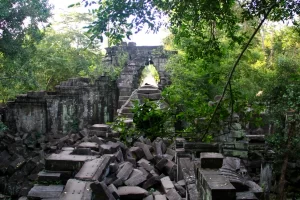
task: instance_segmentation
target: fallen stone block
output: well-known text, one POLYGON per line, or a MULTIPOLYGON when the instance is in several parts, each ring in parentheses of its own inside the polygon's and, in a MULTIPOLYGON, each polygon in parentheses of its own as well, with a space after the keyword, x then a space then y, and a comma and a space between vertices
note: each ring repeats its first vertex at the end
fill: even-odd
POLYGON ((121 168, 117 174, 117 178, 122 179, 123 181, 127 180, 133 170, 133 165, 131 163, 127 162, 126 162, 122 168, 121 168))
POLYGON ((148 197, 143 198, 143 200, 154 200, 154 198, 152 194, 150 195, 146 196, 148 197))
POLYGON ((149 164, 150 164, 150 161, 147 160, 143 158, 141 159, 136 163, 141 164, 143 162, 149 164))
POLYGON ((153 176, 152 177, 146 180, 146 182, 144 182, 142 186, 144 189, 148 189, 152 187, 158 183, 160 182, 156 179, 158 178, 153 176))
POLYGON ((8 167, 7 172, 10 174, 14 173, 14 172, 22 167, 26 162, 26 160, 21 156, 16 156, 16 160, 15 158, 12 162, 11 161, 8 167))
POLYGON ((81 168, 85 161, 92 160, 97 158, 96 156, 92 156, 76 155, 64 155, 56 154, 52 154, 46 158, 45 161, 45 169, 51 171, 71 171, 78 170, 81 168))
POLYGON ((45 199, 54 198, 58 199, 60 196, 64 188, 64 186, 62 185, 54 185, 46 186, 36 185, 29 191, 28 196, 28 198, 31 199, 45 199))
POLYGON ((49 182, 60 181, 61 179, 61 173, 57 172, 50 172, 42 171, 38 173, 38 181, 41 182, 49 182))
POLYGON ((223 161, 224 158, 222 154, 218 153, 210 153, 206 152, 208 153, 201 153, 200 156, 201 168, 220 169, 222 167, 223 161))
POLYGON ((90 188, 92 189, 94 196, 94 198, 98 200, 98 199, 101 200, 115 200, 115 197, 114 197, 109 189, 105 183, 96 181, 97 182, 94 182, 90 184, 90 188))
POLYGON ((70 153, 73 155, 92 155, 92 150, 89 148, 83 148, 79 147, 81 148, 77 148, 72 152, 70 153))
POLYGON ((164 158, 163 158, 154 166, 159 170, 163 170, 163 169, 166 165, 168 162, 168 160, 164 158))
POLYGON ((180 195, 179 195, 175 189, 171 189, 166 193, 166 198, 167 196, 168 200, 181 200, 182 199, 180 195))
POLYGON ((152 172, 150 171, 154 170, 154 167, 151 165, 144 162, 141 162, 139 165, 149 172, 152 172))
POLYGON ((99 149, 99 145, 97 143, 93 142, 82 142, 84 143, 80 143, 78 147, 79 148, 90 148, 91 150, 98 151, 99 149))
POLYGON ((100 158, 89 161, 86 161, 80 170, 75 176, 76 179, 88 181, 96 181, 96 180, 100 181, 103 179, 109 168, 108 167, 111 161, 111 157, 106 155, 104 155, 100 158))
POLYGON ((131 147, 129 150, 129 151, 133 156, 135 158, 138 160, 144 157, 145 155, 143 151, 140 147, 131 147))
POLYGON ((168 176, 165 177, 160 179, 164 192, 166 193, 170 190, 175 188, 174 185, 170 179, 170 177, 168 176))
POLYGON ((147 160, 150 161, 154 158, 151 152, 150 151, 151 147, 153 150, 153 147, 145 144, 140 142, 135 142, 134 145, 141 148, 143 151, 147 160))
MULTIPOLYGON (((211 199, 235 199, 235 194, 236 190, 233 185, 229 182, 230 181, 220 174, 216 173, 219 171, 215 170, 209 170, 201 169, 199 170, 200 176, 200 180, 202 192, 200 192, 203 198, 207 196, 211 197, 211 199)), ((189 185, 187 185, 188 189, 189 192, 189 185)))
POLYGON ((92 191, 90 185, 92 183, 83 181, 73 179, 69 179, 64 189, 64 190, 60 196, 59 200, 66 200, 85 199, 91 199, 92 197, 92 191))
POLYGON ((105 143, 104 139, 98 137, 94 135, 93 137, 89 138, 89 141, 92 142, 97 143, 100 147, 100 145, 105 143))
POLYGON ((124 185, 131 186, 137 186, 141 184, 146 181, 147 177, 146 179, 146 176, 142 175, 138 176, 135 176, 130 178, 124 182, 126 184, 124 185))
POLYGON ((118 193, 118 189, 112 184, 111 183, 108 187, 108 188, 110 192, 114 197, 116 199, 120 199, 120 197, 118 193))
POLYGON ((156 194, 158 195, 154 195, 154 200, 167 200, 166 195, 162 194, 156 194))
POLYGON ((123 154, 121 150, 118 150, 115 154, 116 158, 118 162, 123 162, 124 161, 123 154))
POLYGON ((112 174, 111 174, 105 177, 104 179, 104 183, 107 185, 109 185, 113 183, 113 182, 117 180, 116 174, 114 173, 112 174))
POLYGON ((130 174, 129 179, 136 176, 143 176, 144 174, 141 170, 137 169, 133 169, 132 173, 130 174))
POLYGON ((177 183, 175 183, 174 186, 176 190, 177 190, 179 195, 183 198, 186 197, 186 191, 182 186, 177 183))
POLYGON ((111 145, 103 144, 99 146, 99 152, 102 154, 111 154, 115 152, 113 151, 111 145))
POLYGON ((111 183, 113 184, 117 187, 119 187, 123 185, 124 183, 124 182, 121 178, 117 178, 116 180, 111 183))
POLYGON ((142 199, 148 195, 148 193, 145 189, 135 186, 123 186, 118 188, 118 192, 120 196, 121 199, 127 200, 138 200, 142 199))

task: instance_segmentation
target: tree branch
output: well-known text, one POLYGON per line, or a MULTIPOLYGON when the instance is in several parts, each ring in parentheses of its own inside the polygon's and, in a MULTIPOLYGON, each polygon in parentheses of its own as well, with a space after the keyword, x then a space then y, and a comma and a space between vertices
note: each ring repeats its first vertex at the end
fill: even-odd
POLYGON ((270 8, 263 18, 258 26, 243 49, 235 63, 230 73, 227 81, 224 87, 222 95, 216 107, 210 120, 206 130, 201 139, 201 141, 203 140, 206 135, 207 135, 210 128, 212 124, 212 122, 217 111, 220 106, 221 103, 226 93, 228 87, 232 78, 236 68, 244 53, 246 51, 250 44, 253 39, 263 24, 264 22, 267 18, 270 13, 277 3, 274 4, 274 5, 270 7, 270 8))

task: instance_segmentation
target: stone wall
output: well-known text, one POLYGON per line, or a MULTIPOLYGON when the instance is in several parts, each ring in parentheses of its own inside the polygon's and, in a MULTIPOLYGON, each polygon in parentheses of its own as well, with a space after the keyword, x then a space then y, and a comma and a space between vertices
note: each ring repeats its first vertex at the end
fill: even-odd
POLYGON ((120 99, 119 104, 119 109, 125 101, 121 100, 125 97, 129 97, 133 91, 139 87, 139 83, 142 72, 145 67, 150 64, 153 64, 159 74, 160 80, 158 84, 160 89, 170 84, 169 76, 165 69, 166 64, 170 55, 178 53, 175 51, 165 51, 162 46, 138 46, 133 42, 127 43, 121 44, 123 45, 106 48, 107 55, 104 60, 105 65, 109 65, 116 66, 120 64, 118 60, 118 54, 124 52, 128 54, 128 58, 127 62, 122 71, 117 81, 119 92, 120 99))
POLYGON ((115 82, 111 81, 108 77, 101 76, 93 83, 87 78, 74 78, 63 82, 57 86, 55 92, 47 92, 43 91, 39 92, 29 92, 25 94, 18 95, 15 101, 8 102, 4 121, 11 129, 21 133, 30 133, 43 134, 47 133, 58 134, 62 133, 66 134, 72 130, 81 129, 90 125, 98 123, 103 123, 112 121, 117 107, 118 91, 115 82))

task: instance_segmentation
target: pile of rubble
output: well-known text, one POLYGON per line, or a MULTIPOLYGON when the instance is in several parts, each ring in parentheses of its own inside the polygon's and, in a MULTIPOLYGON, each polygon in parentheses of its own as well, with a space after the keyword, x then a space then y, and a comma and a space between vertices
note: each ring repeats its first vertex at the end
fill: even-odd
POLYGON ((91 127, 86 134, 77 134, 77 137, 71 136, 66 136, 46 144, 45 152, 50 155, 46 155, 44 160, 39 156, 26 160, 23 156, 18 156, 18 159, 11 158, 6 150, 1 152, 1 172, 7 165, 7 171, 3 173, 2 180, 5 176, 6 181, 1 181, 0 186, 3 182, 7 184, 1 187, 1 191, 14 197, 18 196, 22 199, 102 199, 155 199, 182 199, 186 197, 185 181, 181 180, 177 181, 177 166, 175 162, 175 151, 168 147, 169 141, 158 138, 152 142, 147 139, 141 139, 134 143, 133 147, 128 148, 121 142, 116 139, 116 134, 110 131, 108 126, 98 124, 91 127), (14 192, 10 191, 14 184, 21 183, 14 192), (28 183, 26 187, 23 184, 28 183))

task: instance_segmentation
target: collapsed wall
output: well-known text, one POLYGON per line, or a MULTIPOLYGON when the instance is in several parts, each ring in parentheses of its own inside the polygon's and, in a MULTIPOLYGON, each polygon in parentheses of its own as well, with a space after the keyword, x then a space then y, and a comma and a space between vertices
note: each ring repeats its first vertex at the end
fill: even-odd
POLYGON ((3 122, 9 126, 10 130, 20 133, 28 133, 42 135, 47 133, 56 134, 66 134, 72 131, 80 130, 89 125, 97 123, 104 123, 112 121, 117 108, 118 92, 115 82, 110 80, 108 76, 100 76, 93 84, 89 78, 72 78, 58 85, 55 92, 48 92, 44 91, 36 92, 29 92, 25 94, 18 95, 15 100, 7 103, 7 107, 3 122))

